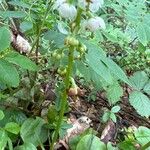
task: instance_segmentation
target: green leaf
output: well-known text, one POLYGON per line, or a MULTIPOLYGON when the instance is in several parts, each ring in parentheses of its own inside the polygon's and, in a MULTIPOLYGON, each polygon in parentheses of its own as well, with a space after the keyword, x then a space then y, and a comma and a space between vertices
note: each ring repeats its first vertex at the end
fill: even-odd
POLYGON ((32 71, 37 71, 38 68, 37 65, 28 58, 26 56, 20 55, 20 54, 16 52, 11 52, 13 53, 9 53, 5 58, 5 60, 9 61, 9 62, 19 66, 24 69, 26 69, 32 71))
POLYGON ((22 11, 0 11, 1 16, 5 19, 6 18, 10 18, 8 17, 13 18, 22 18, 26 17, 26 13, 22 11))
POLYGON ((32 9, 30 5, 25 3, 26 2, 20 1, 9 1, 8 3, 15 6, 19 6, 25 8, 32 9))
MULTIPOLYGON (((140 126, 134 133, 134 135, 136 139, 142 146, 146 144, 150 141, 150 129, 146 127, 142 126, 140 126)), ((146 150, 150 150, 150 147, 146 149, 146 150)))
POLYGON ((24 144, 15 148, 15 150, 37 150, 35 146, 31 143, 27 142, 29 143, 24 143, 24 144))
POLYGON ((117 119, 116 120, 116 115, 114 113, 110 113, 110 117, 112 120, 112 121, 116 123, 117 119))
POLYGON ((57 48, 61 48, 64 47, 64 40, 66 36, 66 35, 63 34, 55 31, 50 30, 44 34, 44 37, 46 40, 53 41, 57 48))
POLYGON ((13 122, 10 122, 5 125, 5 130, 9 132, 14 134, 18 134, 20 131, 20 127, 17 123, 13 122))
POLYGON ((102 117, 102 121, 105 122, 107 122, 110 118, 110 112, 108 111, 104 113, 102 117))
POLYGON ((17 87, 19 84, 19 75, 15 67, 11 64, 5 60, 1 59, 0 60, 0 82, 7 84, 8 86, 17 87))
POLYGON ((110 71, 105 64, 101 62, 101 57, 105 57, 105 56, 101 50, 101 49, 96 46, 97 45, 92 44, 89 46, 93 45, 92 47, 88 47, 89 50, 87 55, 86 56, 87 62, 88 64, 93 70, 95 72, 104 79, 107 83, 111 84, 113 81, 112 75, 111 75, 110 71))
POLYGON ((148 82, 146 82, 148 83, 144 86, 143 91, 150 95, 150 81, 148 82))
POLYGON ((4 150, 7 144, 8 137, 5 131, 4 130, 0 130, 0 150, 4 150))
POLYGON ((28 21, 23 21, 20 25, 21 30, 24 32, 25 32, 33 28, 33 23, 28 21))
POLYGON ((5 116, 3 111, 1 109, 0 112, 0 119, 1 121, 4 117, 5 116))
POLYGON ((118 82, 113 83, 115 84, 110 85, 106 91, 106 95, 110 104, 112 105, 119 101, 121 96, 123 95, 123 91, 122 87, 118 84, 118 82))
POLYGON ((121 80, 130 85, 131 85, 131 84, 128 78, 124 72, 114 61, 109 58, 103 57, 101 57, 101 60, 104 61, 102 62, 106 64, 106 65, 110 70, 113 74, 121 80))
POLYGON ((11 139, 9 137, 8 140, 8 146, 9 150, 13 150, 13 144, 11 139))
POLYGON ((131 80, 132 85, 135 89, 139 90, 143 89, 149 78, 148 78, 147 74, 143 71, 139 71, 135 73, 134 72, 133 76, 130 77, 130 82, 131 80))
POLYGON ((82 138, 81 139, 78 144, 76 148, 76 150, 106 150, 106 147, 104 143, 100 141, 100 139, 94 135, 93 134, 90 134, 86 135, 82 138))
POLYGON ((129 140, 131 141, 125 141, 121 142, 118 144, 119 150, 121 149, 122 150, 136 150, 135 146, 133 142, 134 141, 129 140))
POLYGON ((111 112, 116 113, 120 111, 120 106, 114 106, 111 110, 111 112))
POLYGON ((136 30, 138 37, 139 41, 145 46, 147 45, 150 40, 150 28, 147 24, 141 23, 139 25, 138 23, 136 30))
POLYGON ((150 100, 147 96, 142 93, 138 91, 135 91, 131 93, 129 97, 130 104, 132 105, 141 116, 149 117, 150 115, 150 100))
POLYGON ((43 142, 47 139, 47 136, 45 132, 42 128, 44 124, 45 123, 43 119, 39 118, 34 119, 30 118, 26 120, 21 127, 20 133, 23 140, 23 141, 28 143, 29 142, 35 145, 36 146, 40 145, 43 142))
POLYGON ((7 49, 10 45, 10 44, 11 40, 10 42, 11 35, 9 29, 6 27, 1 27, 0 30, 0 52, 7 49))

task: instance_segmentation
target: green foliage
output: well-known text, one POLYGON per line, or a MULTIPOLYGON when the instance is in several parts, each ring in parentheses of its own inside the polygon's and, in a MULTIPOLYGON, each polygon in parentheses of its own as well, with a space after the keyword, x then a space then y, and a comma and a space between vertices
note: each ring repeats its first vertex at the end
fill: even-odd
POLYGON ((1 27, 0 30, 0 46, 1 44, 0 48, 0 52, 1 52, 7 49, 10 45, 10 36, 11 36, 9 31, 7 27, 1 27))
POLYGON ((82 138, 81 139, 77 145, 76 149, 80 150, 87 149, 88 150, 93 149, 97 150, 101 149, 102 150, 106 150, 106 147, 104 143, 99 140, 99 138, 94 135, 90 134, 86 135, 82 138))
POLYGON ((13 122, 10 122, 6 124, 4 128, 5 130, 9 132, 14 134, 18 134, 20 131, 20 127, 17 123, 13 122))
POLYGON ((41 145, 41 143, 43 143, 47 138, 47 131, 43 126, 45 123, 43 119, 39 118, 34 119, 30 118, 26 120, 21 127, 20 133, 21 135, 21 139, 22 137, 23 141, 29 143, 27 142, 31 143, 36 146, 41 145))

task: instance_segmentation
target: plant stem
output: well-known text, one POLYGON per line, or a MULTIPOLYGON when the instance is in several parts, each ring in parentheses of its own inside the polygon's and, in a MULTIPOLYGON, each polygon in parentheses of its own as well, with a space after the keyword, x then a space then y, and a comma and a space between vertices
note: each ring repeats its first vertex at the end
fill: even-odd
POLYGON ((74 57, 73 59, 74 54, 73 56, 74 52, 74 47, 70 47, 69 49, 68 60, 68 65, 67 72, 65 80, 65 86, 64 90, 62 94, 61 104, 61 108, 60 112, 59 117, 56 128, 53 139, 52 140, 51 147, 50 145, 50 150, 53 150, 54 148, 54 144, 56 141, 59 133, 59 129, 60 130, 63 119, 63 117, 64 115, 67 102, 67 96, 68 98, 67 93, 67 91, 69 87, 69 82, 70 84, 69 80, 72 73, 73 63, 73 61, 74 57))

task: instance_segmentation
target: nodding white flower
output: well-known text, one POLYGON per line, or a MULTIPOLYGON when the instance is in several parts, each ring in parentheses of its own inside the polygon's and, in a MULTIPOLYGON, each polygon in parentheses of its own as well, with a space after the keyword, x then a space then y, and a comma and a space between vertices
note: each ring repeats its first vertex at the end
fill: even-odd
POLYGON ((75 6, 68 3, 62 3, 64 4, 60 4, 62 5, 58 7, 58 11, 60 15, 64 18, 72 20, 76 18, 77 14, 77 10, 76 10, 75 6))
POLYGON ((98 8, 101 8, 104 2, 103 0, 78 0, 78 4, 81 8, 85 10, 88 5, 89 5, 89 8, 91 12, 96 12, 100 9, 98 8))
POLYGON ((99 29, 99 28, 104 29, 106 28, 104 20, 100 17, 93 17, 95 18, 91 18, 85 22, 85 25, 84 25, 86 29, 92 32, 93 32, 99 29))
POLYGON ((56 0, 53 6, 53 9, 56 9, 64 3, 67 1, 65 0, 56 0))

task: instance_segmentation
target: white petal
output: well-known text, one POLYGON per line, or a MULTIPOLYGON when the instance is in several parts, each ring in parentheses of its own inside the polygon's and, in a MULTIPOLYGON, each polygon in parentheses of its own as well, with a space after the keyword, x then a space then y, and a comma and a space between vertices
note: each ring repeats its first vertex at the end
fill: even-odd
POLYGON ((60 5, 61 7, 61 3, 62 5, 65 1, 66 3, 66 0, 56 0, 53 6, 53 9, 57 9, 60 5))
POLYGON ((77 11, 74 5, 71 5, 67 3, 63 3, 58 9, 60 15, 64 18, 72 20, 75 19, 76 15, 77 15, 77 11))
POLYGON ((89 4, 85 1, 87 0, 78 0, 78 6, 84 10, 87 8, 85 7, 89 4))

